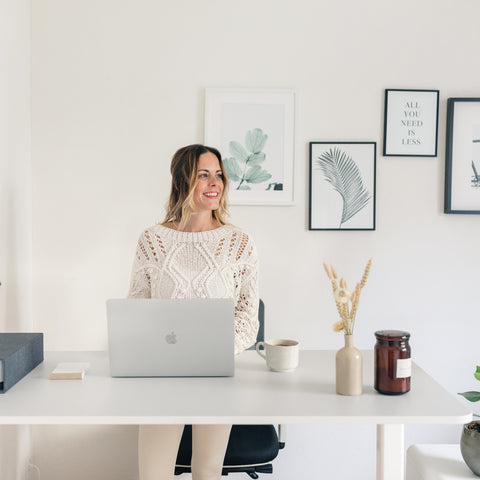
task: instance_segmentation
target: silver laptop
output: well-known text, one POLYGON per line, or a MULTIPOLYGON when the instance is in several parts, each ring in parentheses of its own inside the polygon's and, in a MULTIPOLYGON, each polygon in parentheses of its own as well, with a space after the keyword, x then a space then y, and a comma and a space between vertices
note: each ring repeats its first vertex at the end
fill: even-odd
POLYGON ((234 306, 233 299, 112 299, 107 301, 107 312, 110 372, 112 377, 146 377, 221 376, 232 376, 234 372, 234 306))

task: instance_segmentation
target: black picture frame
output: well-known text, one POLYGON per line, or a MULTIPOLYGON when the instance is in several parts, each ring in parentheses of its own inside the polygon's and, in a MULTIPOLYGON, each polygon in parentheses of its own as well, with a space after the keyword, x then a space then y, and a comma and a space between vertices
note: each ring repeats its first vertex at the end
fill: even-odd
POLYGON ((437 157, 438 131, 439 90, 388 89, 387 89, 385 91, 383 156, 422 157, 437 157))
POLYGON ((453 214, 480 214, 480 98, 448 98, 447 103, 447 118, 445 172, 445 192, 444 213, 453 214))
POLYGON ((309 187, 309 230, 375 230, 376 202, 376 142, 309 142, 309 168, 310 172, 309 187))

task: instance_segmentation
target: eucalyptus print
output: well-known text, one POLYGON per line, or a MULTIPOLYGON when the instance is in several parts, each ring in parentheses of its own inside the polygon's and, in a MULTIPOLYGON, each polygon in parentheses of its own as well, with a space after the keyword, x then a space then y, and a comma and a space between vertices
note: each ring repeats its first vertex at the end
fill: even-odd
MULTIPOLYGON (((231 182, 238 182, 234 188, 237 190, 251 190, 251 185, 264 183, 271 179, 272 175, 261 166, 267 155, 262 151, 269 136, 264 134, 262 129, 257 128, 247 131, 245 138, 245 147, 236 141, 229 141, 229 152, 231 157, 224 159, 224 166, 227 174, 231 182)), ((270 183, 265 190, 274 189, 278 189, 275 184, 270 183)))

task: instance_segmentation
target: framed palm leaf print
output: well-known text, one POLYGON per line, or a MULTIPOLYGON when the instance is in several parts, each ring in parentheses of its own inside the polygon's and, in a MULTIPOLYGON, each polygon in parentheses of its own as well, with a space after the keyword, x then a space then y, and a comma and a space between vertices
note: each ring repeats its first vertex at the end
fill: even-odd
POLYGON ((309 200, 309 230, 375 230, 375 200, 376 178, 376 142, 310 142, 310 177, 309 200))

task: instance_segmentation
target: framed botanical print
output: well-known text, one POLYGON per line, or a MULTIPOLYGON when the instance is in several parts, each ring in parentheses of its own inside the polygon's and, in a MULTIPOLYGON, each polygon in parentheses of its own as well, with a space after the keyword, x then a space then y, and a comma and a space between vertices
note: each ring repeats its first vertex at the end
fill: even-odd
POLYGON ((206 89, 205 102, 205 143, 219 149, 222 155, 226 172, 229 179, 229 203, 235 205, 292 205, 294 200, 293 189, 295 94, 293 90, 238 89, 206 89))
POLYGON ((446 162, 445 173, 445 201, 444 212, 454 214, 480 214, 480 98, 449 98, 447 102, 446 162))
POLYGON ((309 230, 375 230, 376 148, 376 142, 310 142, 310 149, 309 230))

